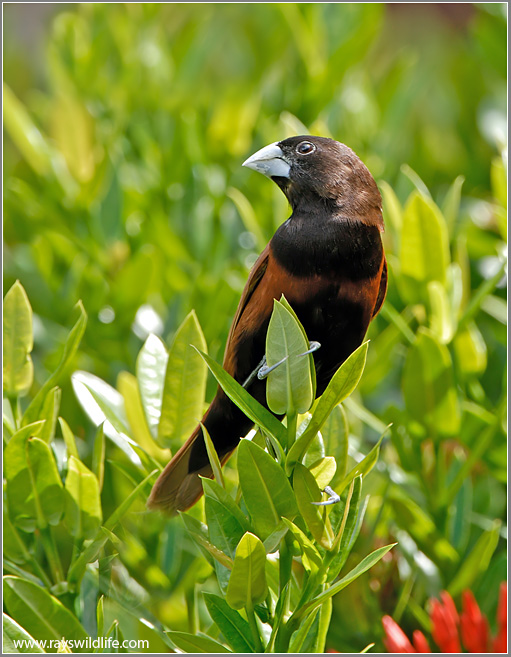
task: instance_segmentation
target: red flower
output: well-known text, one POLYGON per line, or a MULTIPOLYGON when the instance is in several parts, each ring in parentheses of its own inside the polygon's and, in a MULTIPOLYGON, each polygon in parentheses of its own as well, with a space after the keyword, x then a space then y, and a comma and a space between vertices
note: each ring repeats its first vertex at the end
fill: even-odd
POLYGON ((489 631, 488 622, 486 618, 481 612, 473 595, 469 590, 462 593, 463 611, 460 616, 460 625, 462 640, 466 650, 472 653, 482 653, 487 651, 489 631))
POLYGON ((398 624, 388 615, 383 617, 382 621, 386 636, 384 643, 389 652, 400 653, 414 653, 431 652, 425 636, 419 631, 415 631, 413 635, 414 647, 398 624))
POLYGON ((442 602, 435 599, 431 601, 431 607, 430 616, 433 625, 432 632, 432 637, 443 653, 458 653, 462 651, 459 642, 457 626, 459 622, 459 618, 453 601, 450 595, 445 591, 441 593, 442 602))
POLYGON ((503 582, 500 587, 499 602, 497 613, 498 632, 493 642, 492 651, 498 653, 507 653, 507 583, 503 582))
MULTIPOLYGON (((507 653, 507 585, 504 581, 500 588, 497 617, 498 631, 496 636, 491 642, 489 636, 489 625, 487 619, 481 611, 473 595, 469 590, 462 593, 462 612, 459 616, 451 596, 445 591, 441 593, 441 600, 434 599, 430 600, 430 609, 429 613, 432 625, 432 637, 442 653, 457 653, 461 652, 460 638, 467 652, 474 653, 485 653, 490 652, 507 653)), ((413 645, 398 624, 389 616, 384 616, 382 620, 385 633, 384 644, 389 652, 400 653, 426 653, 431 652, 429 645, 424 635, 419 631, 413 632, 413 645)))

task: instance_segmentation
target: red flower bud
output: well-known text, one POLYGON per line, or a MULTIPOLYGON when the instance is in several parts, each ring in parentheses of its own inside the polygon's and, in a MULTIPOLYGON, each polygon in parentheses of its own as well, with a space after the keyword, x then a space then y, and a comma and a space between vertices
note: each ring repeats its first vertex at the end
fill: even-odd
POLYGON ((387 615, 382 618, 382 622, 386 636, 383 641, 387 649, 391 653, 415 653, 416 651, 403 631, 400 627, 390 616, 387 615))
POLYGON ((443 653, 454 653, 461 652, 461 648, 458 635, 457 626, 459 619, 454 603, 450 595, 445 591, 441 593, 442 602, 433 599, 430 615, 433 624, 432 637, 443 653))
POLYGON ((460 625, 462 641, 466 649, 472 653, 484 653, 488 651, 488 644, 489 628, 487 619, 482 613, 472 593, 468 590, 463 592, 462 596, 463 606, 463 611, 460 616, 460 625))
POLYGON ((426 638, 422 632, 416 629, 413 633, 413 644, 415 648, 417 653, 431 653, 430 647, 426 638))

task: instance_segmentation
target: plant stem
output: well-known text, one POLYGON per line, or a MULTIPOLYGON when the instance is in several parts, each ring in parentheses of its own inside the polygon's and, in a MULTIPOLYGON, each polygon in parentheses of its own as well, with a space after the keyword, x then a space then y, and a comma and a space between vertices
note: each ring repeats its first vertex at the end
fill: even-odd
POLYGON ((64 581, 63 570, 50 526, 45 527, 40 529, 40 533, 41 539, 48 561, 55 584, 64 581))
POLYGON ((284 588, 291 578, 292 556, 287 542, 288 534, 286 534, 281 540, 280 546, 279 571, 279 593, 282 595, 284 588))
POLYGON ((297 414, 295 410, 291 409, 287 415, 287 450, 288 452, 295 441, 296 437, 297 423, 297 414))
POLYGON ((186 591, 185 595, 188 615, 188 629, 189 633, 193 634, 197 633, 198 624, 197 609, 197 601, 196 588, 194 584, 190 590, 186 591))
POLYGON ((253 606, 250 602, 246 607, 247 618, 249 623, 252 635, 254 641, 255 651, 260 653, 264 652, 264 650, 258 628, 254 610, 253 606))

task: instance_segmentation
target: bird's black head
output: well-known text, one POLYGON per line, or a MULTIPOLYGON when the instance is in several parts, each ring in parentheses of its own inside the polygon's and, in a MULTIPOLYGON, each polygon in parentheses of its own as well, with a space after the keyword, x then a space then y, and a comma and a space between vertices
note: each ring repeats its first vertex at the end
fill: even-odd
POLYGON ((381 197, 375 182, 368 169, 353 151, 345 145, 332 139, 306 135, 293 137, 269 145, 258 151, 244 162, 244 166, 254 169, 271 178, 282 190, 288 199, 294 211, 306 212, 315 208, 327 206, 336 214, 342 214, 353 220, 376 226, 383 231, 383 221, 381 211, 381 197))

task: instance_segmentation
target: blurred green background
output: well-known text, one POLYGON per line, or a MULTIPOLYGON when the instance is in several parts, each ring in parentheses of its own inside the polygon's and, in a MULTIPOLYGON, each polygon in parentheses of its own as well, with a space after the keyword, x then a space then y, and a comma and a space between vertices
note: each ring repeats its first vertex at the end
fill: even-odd
MULTIPOLYGON (((502 3, 192 4, 4 4, 4 290, 19 278, 34 309, 34 392, 58 362, 77 300, 82 299, 90 320, 73 368, 90 371, 113 385, 120 371, 134 372, 136 356, 150 331, 168 342, 190 309, 195 309, 213 358, 221 359, 229 326, 251 265, 289 210, 278 188, 240 165, 257 148, 297 133, 333 136, 356 151, 383 189, 388 230, 385 237, 390 269, 387 309, 371 326, 370 358, 355 408, 348 408, 354 437, 352 456, 369 451, 379 422, 394 421, 393 434, 371 488, 372 497, 360 550, 396 535, 401 546, 374 572, 343 593, 335 607, 328 647, 355 652, 381 636, 380 615, 395 612, 410 629, 418 626, 425 599, 449 585, 458 571, 440 538, 463 560, 490 530, 497 539, 492 551, 481 549, 487 564, 467 579, 486 612, 495 613, 499 582, 506 574, 504 528, 494 521, 505 520, 505 436, 502 422, 465 472, 462 501, 435 505, 439 479, 428 482, 428 465, 441 451, 447 462, 466 463, 490 417, 499 416, 505 409, 506 308, 505 282, 499 273, 506 237, 506 5, 502 3), (430 425, 419 422, 407 394, 415 394, 410 369, 410 340, 423 325, 431 325, 431 300, 423 289, 406 286, 400 249, 400 209, 415 188, 427 196, 425 185, 447 221, 450 257, 461 287, 448 278, 445 287, 449 300, 459 295, 460 316, 480 289, 481 297, 463 329, 440 342, 448 355, 461 422, 431 447, 430 425)), ((129 591, 114 613, 120 617, 146 606, 155 621, 177 630, 184 621, 183 592, 194 584, 189 545, 176 547, 181 530, 141 511, 126 525, 117 584, 129 591), (165 531, 165 545, 151 545, 165 531)), ((64 381, 61 414, 81 440, 84 459, 89 458, 94 430, 78 404, 68 379, 64 381)), ((103 504, 112 509, 126 491, 116 487, 114 472, 105 484, 103 504)), ((107 445, 111 458, 121 458, 113 445, 107 445)))

